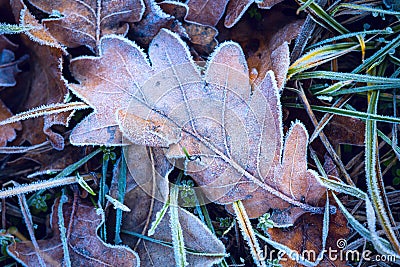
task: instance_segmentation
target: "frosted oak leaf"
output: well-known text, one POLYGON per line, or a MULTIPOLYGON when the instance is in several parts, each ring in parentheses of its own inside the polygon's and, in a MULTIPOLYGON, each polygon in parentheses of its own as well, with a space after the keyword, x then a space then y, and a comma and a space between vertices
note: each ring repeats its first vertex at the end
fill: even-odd
MULTIPOLYGON (((71 134, 71 143, 76 144, 94 144, 116 145, 118 140, 125 144, 131 143, 157 147, 164 147, 167 158, 185 160, 184 167, 186 173, 192 176, 211 201, 223 204, 227 204, 240 199, 245 200, 253 199, 253 192, 263 191, 261 198, 268 198, 272 195, 276 200, 251 213, 253 217, 259 215, 271 208, 282 207, 278 202, 297 207, 304 211, 321 212, 322 208, 314 207, 302 202, 304 196, 297 192, 302 188, 292 188, 290 184, 280 184, 275 182, 282 173, 281 158, 283 144, 281 114, 278 91, 273 72, 268 72, 265 79, 252 91, 249 82, 247 62, 239 45, 233 42, 227 42, 220 45, 211 56, 207 64, 205 74, 201 73, 191 57, 188 49, 178 36, 167 30, 161 30, 151 43, 149 49, 149 59, 135 44, 121 37, 113 36, 104 37, 100 44, 100 57, 87 57, 76 59, 71 63, 71 70, 81 85, 71 85, 71 90, 94 107, 95 112, 78 125, 71 134)), ((303 183, 308 189, 311 183, 318 184, 315 180, 306 178, 303 183)), ((303 169, 307 169, 305 161, 300 161, 303 169)), ((299 145, 306 148, 306 139, 299 145)), ((306 131, 300 125, 299 131, 306 131)))
POLYGON ((69 47, 75 47, 83 45, 97 51, 97 46, 101 37, 107 34, 116 33, 125 34, 128 30, 128 26, 127 22, 136 22, 140 20, 144 11, 144 5, 142 0, 119 1, 107 0, 98 0, 94 1, 82 0, 65 1, 59 0, 52 1, 38 0, 29 0, 30 3, 42 11, 50 15, 49 18, 43 19, 43 23, 49 30, 52 35, 62 44, 69 47))

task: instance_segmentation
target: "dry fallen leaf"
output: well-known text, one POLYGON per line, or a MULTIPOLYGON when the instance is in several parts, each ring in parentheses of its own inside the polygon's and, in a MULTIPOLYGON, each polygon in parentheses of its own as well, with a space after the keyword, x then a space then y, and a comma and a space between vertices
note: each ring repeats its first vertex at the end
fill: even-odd
POLYGON ((143 0, 145 5, 145 11, 143 17, 140 21, 135 23, 131 23, 131 32, 130 36, 142 46, 147 46, 158 32, 163 28, 169 29, 177 33, 183 37, 187 37, 185 30, 182 26, 180 22, 173 17, 163 12, 158 3, 155 2, 155 0, 143 0))
MULTIPOLYGON (((70 135, 71 143, 80 145, 91 144, 104 144, 111 145, 122 140, 121 128, 129 142, 147 146, 169 147, 166 154, 170 159, 191 157, 185 162, 185 170, 202 188, 210 200, 224 205, 240 199, 252 199, 252 193, 258 189, 262 192, 262 198, 276 200, 249 210, 252 217, 260 216, 270 208, 278 207, 297 206, 303 211, 321 212, 323 208, 314 208, 303 202, 304 198, 311 203, 317 202, 323 189, 313 178, 314 174, 306 168, 307 133, 301 123, 296 123, 293 127, 291 139, 300 143, 288 142, 287 146, 292 145, 293 149, 287 150, 283 158, 283 171, 280 163, 283 148, 282 141, 282 124, 278 90, 273 72, 269 71, 261 84, 252 91, 249 81, 247 64, 241 49, 236 43, 228 42, 220 45, 213 54, 208 62, 204 77, 201 76, 198 69, 192 60, 188 49, 178 36, 167 30, 162 30, 154 39, 149 48, 150 65, 140 48, 126 39, 116 36, 109 36, 102 39, 100 47, 100 57, 91 57, 77 58, 71 62, 71 70, 80 85, 69 85, 75 93, 94 107, 95 112, 79 124, 70 135), (303 176, 281 176, 298 170, 303 176), (302 187, 291 187, 300 183, 302 187), (288 184, 280 184, 284 179, 288 184), (309 189, 318 189, 310 193, 309 189)), ((302 214, 297 212, 293 220, 302 214)))
MULTIPOLYGON (((23 108, 25 110, 48 104, 63 102, 68 90, 67 90, 62 73, 62 59, 63 51, 54 38, 35 19, 30 13, 22 2, 11 0, 14 15, 20 24, 24 25, 28 24, 36 27, 35 30, 30 31, 29 34, 20 36, 23 42, 30 50, 30 59, 31 69, 30 92, 26 102, 24 103, 23 108)), ((50 128, 54 125, 60 125, 67 126, 72 112, 65 112, 54 115, 47 115, 42 118, 31 120, 23 121, 23 129, 20 144, 25 140, 29 141, 33 145, 44 142, 48 138, 55 149, 62 150, 64 146, 64 138, 58 133, 55 132, 50 128)))
MULTIPOLYGON (((272 228, 268 229, 268 234, 270 235, 271 239, 288 247, 300 255, 305 256, 308 261, 315 262, 318 255, 322 249, 322 241, 323 215, 305 214, 300 217, 298 221, 293 227, 287 228, 272 228)), ((342 267, 347 266, 343 253, 341 257, 341 249, 337 246, 337 242, 343 239, 346 239, 350 232, 345 217, 338 208, 336 213, 330 215, 328 235, 325 249, 329 251, 324 253, 324 257, 318 265, 318 266, 331 267, 342 267), (330 257, 328 253, 332 253, 330 257)), ((283 259, 280 261, 281 267, 297 267, 304 266, 285 255, 283 259)))
POLYGON ((339 116, 334 116, 330 121, 324 128, 324 133, 328 136, 330 141, 335 145, 343 144, 347 144, 359 146, 362 146, 366 143, 364 142, 365 136, 365 122, 359 119, 355 118, 339 116))
POLYGON ((167 13, 173 16, 178 20, 181 21, 180 23, 184 29, 187 36, 186 38, 189 39, 191 48, 196 50, 197 53, 207 56, 212 53, 217 44, 216 36, 218 35, 218 31, 214 27, 201 24, 195 22, 193 23, 185 19, 188 13, 188 6, 182 3, 176 2, 163 2, 159 4, 162 9, 167 13))
MULTIPOLYGON (((161 149, 150 149, 143 146, 129 146, 125 151, 127 166, 130 166, 126 181, 127 187, 127 191, 125 195, 124 204, 130 208, 131 212, 127 213, 123 213, 122 223, 122 231, 130 231, 147 236, 150 225, 155 220, 157 212, 161 210, 168 197, 169 185, 166 175, 170 170, 171 166, 164 156, 161 149)), ((189 266, 211 266, 221 260, 225 254, 225 247, 198 218, 185 210, 179 207, 179 221, 182 227, 184 240, 189 266), (190 253, 194 251, 198 253, 190 253)), ((165 246, 151 241, 138 238, 128 234, 122 234, 121 237, 124 243, 135 249, 141 260, 141 266, 176 266, 172 247, 165 246)), ((171 228, 168 211, 156 229, 155 234, 150 237, 163 242, 172 243, 172 238, 171 228)), ((113 183, 110 189, 112 195, 116 198, 118 197, 117 185, 118 171, 114 174, 113 183)))
POLYGON ((228 5, 228 0, 190 0, 186 3, 188 7, 188 15, 184 18, 188 21, 196 22, 203 25, 215 26, 221 18, 225 10, 227 3, 228 5))
POLYGON ((55 1, 35 0, 28 1, 40 10, 50 15, 49 18, 43 19, 42 21, 52 35, 62 44, 68 47, 75 47, 84 45, 94 50, 97 50, 99 40, 102 36, 113 33, 127 34, 128 26, 127 22, 132 22, 139 21, 144 11, 144 6, 142 0, 120 1, 105 0, 91 1, 86 0, 80 1, 65 1, 59 0, 55 1))
MULTIPOLYGON (((139 266, 139 260, 136 254, 127 247, 110 245, 101 241, 96 232, 99 226, 104 220, 104 215, 97 213, 95 208, 89 200, 83 200, 78 198, 74 203, 71 201, 63 204, 62 209, 66 231, 66 236, 68 247, 69 256, 73 266, 139 266)), ((40 255, 46 264, 46 266, 61 266, 65 265, 63 247, 60 236, 59 213, 60 198, 54 204, 51 218, 53 234, 52 238, 44 240, 38 240, 40 255)), ((18 261, 28 266, 40 266, 37 254, 31 241, 10 244, 7 248, 8 253, 18 261)))
MULTIPOLYGON (((20 121, 15 123, 9 124, 1 127, 0 130, 0 147, 5 146, 6 146, 7 142, 9 142, 15 139, 17 134, 16 135, 16 130, 21 130, 22 128, 20 121)), ((12 116, 13 115, 11 112, 3 102, 0 98, 0 121, 4 120, 12 116)))
POLYGON ((262 34, 258 33, 259 41, 259 45, 257 51, 246 50, 249 56, 247 60, 250 70, 257 70, 257 77, 252 81, 255 86, 262 82, 262 81, 269 70, 273 70, 276 78, 279 89, 283 89, 286 79, 287 72, 290 64, 289 49, 289 43, 297 36, 304 21, 300 20, 293 22, 286 25, 273 34, 270 38, 262 34))
MULTIPOLYGON (((224 22, 225 27, 230 28, 234 26, 240 19, 246 11, 251 4, 256 3, 257 3, 258 7, 264 9, 269 9, 276 4, 277 4, 283 1, 284 0, 265 0, 261 2, 260 1, 252 0, 231 0, 228 4, 226 10, 227 8, 226 12, 225 23, 224 22)), ((221 0, 219 1, 223 1, 225 0, 221 0)))

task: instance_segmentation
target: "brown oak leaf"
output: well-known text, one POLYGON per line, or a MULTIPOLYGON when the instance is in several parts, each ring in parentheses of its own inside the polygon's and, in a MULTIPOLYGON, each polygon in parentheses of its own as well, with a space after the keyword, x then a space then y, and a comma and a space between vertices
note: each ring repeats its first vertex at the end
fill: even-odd
MULTIPOLYGON (((261 200, 252 196, 255 191, 262 192, 261 199, 275 200, 262 206, 257 205, 247 209, 252 218, 262 215, 270 208, 300 207, 302 211, 322 212, 323 208, 312 207, 304 202, 304 198, 311 203, 318 201, 324 189, 314 178, 315 173, 308 171, 306 165, 307 133, 301 123, 294 124, 286 146, 292 146, 283 157, 283 168, 281 164, 283 146, 281 112, 278 89, 273 72, 269 71, 261 84, 252 90, 249 82, 248 69, 244 55, 239 45, 232 42, 223 43, 215 50, 207 64, 207 68, 203 77, 193 61, 187 48, 178 36, 167 30, 162 30, 154 39, 149 48, 150 63, 140 48, 124 38, 116 36, 109 36, 101 40, 100 57, 87 57, 75 59, 71 64, 71 70, 80 84, 70 86, 75 93, 94 107, 95 111, 72 131, 70 139, 72 144, 103 144, 112 145, 123 140, 121 128, 126 138, 124 142, 166 148, 166 156, 171 159, 186 159, 185 166, 186 173, 192 176, 210 200, 224 205, 240 199, 257 202, 261 200), (305 176, 297 176, 296 171, 300 171, 305 176), (293 187, 292 184, 300 184, 302 187, 293 187), (278 181, 288 181, 283 185, 278 181)), ((293 222, 302 213, 297 212, 292 218, 293 222)))
MULTIPOLYGON (((172 247, 163 245, 150 240, 140 239, 129 234, 126 232, 133 232, 147 236, 151 224, 156 218, 156 214, 162 209, 164 204, 167 200, 169 192, 169 184, 166 175, 171 169, 171 165, 165 158, 161 149, 150 149, 143 146, 137 146, 133 145, 128 147, 125 151, 126 161, 130 171, 127 176, 127 191, 125 195, 124 202, 132 211, 128 213, 123 213, 122 224, 121 228, 123 232, 121 236, 123 243, 128 245, 137 252, 141 260, 141 266, 160 266, 171 267, 176 266, 172 247)), ((178 207, 179 219, 182 228, 184 241, 187 257, 188 266, 212 266, 222 260, 226 253, 224 245, 212 233, 198 218, 184 209, 178 207)), ((151 238, 163 242, 172 243, 172 235, 170 221, 169 212, 167 211, 151 238)), ((117 187, 119 175, 117 170, 114 174, 113 183, 110 189, 111 194, 117 199, 118 193, 117 187)))
POLYGON ((60 235, 60 227, 66 227, 66 238, 68 246, 69 257, 73 266, 139 266, 139 260, 137 256, 133 251, 126 247, 107 244, 100 240, 96 233, 98 228, 104 221, 104 215, 97 213, 95 208, 89 200, 75 199, 76 202, 70 201, 62 204, 62 211, 64 219, 64 226, 59 226, 59 212, 60 198, 58 198, 53 206, 51 218, 53 237, 45 240, 38 240, 39 252, 36 251, 31 241, 20 242, 11 244, 7 248, 8 253, 17 260, 23 263, 27 266, 40 266, 38 255, 39 254, 47 266, 62 266, 64 262, 64 253, 60 235))
MULTIPOLYGON (((322 249, 322 241, 323 215, 309 214, 304 214, 299 219, 295 225, 289 228, 272 228, 268 229, 268 234, 270 235, 271 239, 288 247, 300 255, 305 257, 308 261, 315 262, 322 249)), ((322 259, 317 266, 332 267, 343 267, 348 266, 346 263, 346 257, 344 251, 338 247, 338 242, 342 242, 350 233, 350 229, 347 225, 347 221, 345 217, 338 208, 336 214, 330 214, 328 235, 325 247, 326 251, 322 259)), ((280 263, 282 267, 297 267, 304 266, 286 255, 281 259, 280 263)), ((334 199, 330 197, 333 202, 334 199)))
POLYGON ((144 6, 142 0, 120 1, 106 0, 88 1, 90 0, 76 1, 65 1, 59 0, 55 1, 37 0, 29 0, 30 3, 42 11, 50 15, 50 17, 42 20, 43 24, 48 28, 50 33, 62 44, 68 47, 75 47, 84 45, 94 50, 97 50, 98 43, 101 37, 108 34, 115 33, 126 34, 128 27, 127 22, 132 22, 139 21, 144 11, 144 6))

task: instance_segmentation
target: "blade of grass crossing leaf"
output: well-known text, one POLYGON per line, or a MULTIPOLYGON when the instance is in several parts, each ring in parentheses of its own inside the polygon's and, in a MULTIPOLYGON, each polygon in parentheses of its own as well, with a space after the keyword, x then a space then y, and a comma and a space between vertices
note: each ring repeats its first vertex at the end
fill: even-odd
MULTIPOLYGON (((344 176, 348 184, 354 185, 354 183, 352 180, 339 156, 338 156, 336 152, 333 148, 325 134, 321 131, 320 132, 319 136, 325 147, 335 163, 339 168, 339 169, 344 176)), ((315 128, 318 126, 318 122, 311 107, 305 94, 303 89, 300 86, 300 90, 297 92, 301 100, 302 101, 307 113, 311 120, 315 128)))
MULTIPOLYGON (((105 193, 106 187, 106 178, 108 165, 109 161, 109 157, 105 157, 103 153, 102 168, 102 176, 100 181, 99 196, 99 201, 102 208, 105 209, 105 197, 106 191, 105 193)), ((101 239, 105 242, 106 242, 106 225, 105 223, 101 226, 100 235, 101 239)))
MULTIPOLYGON (((381 175, 376 173, 380 171, 379 165, 379 158, 377 148, 377 128, 376 121, 368 119, 366 121, 366 129, 365 138, 366 142, 365 149, 365 168, 368 190, 372 204, 377 215, 379 221, 395 251, 400 255, 400 244, 391 225, 391 222, 389 216, 390 210, 385 203, 386 201, 382 195, 385 194, 384 185, 382 184, 381 175)), ((368 111, 369 114, 376 114, 379 96, 379 91, 373 91, 370 96, 368 111)))
MULTIPOLYGON (((213 227, 211 219, 208 211, 206 205, 200 204, 205 202, 204 201, 201 191, 199 192, 195 190, 194 191, 194 196, 196 204, 196 211, 198 212, 199 216, 202 221, 211 231, 215 236, 216 233, 214 227, 213 227)), ((228 265, 225 259, 222 259, 221 263, 217 264, 220 266, 227 267, 228 265)))
MULTIPOLYGON (((120 169, 118 183, 118 202, 123 203, 124 201, 126 189, 126 183, 127 169, 126 162, 124 157, 124 153, 121 153, 121 156, 119 164, 120 164, 120 169)), ((122 210, 117 208, 116 213, 116 218, 115 235, 114 242, 117 244, 123 243, 120 237, 121 226, 122 220, 122 210)))
POLYGON ((170 214, 170 223, 172 239, 173 246, 176 266, 183 267, 188 265, 186 258, 186 254, 184 242, 182 229, 179 220, 178 208, 179 209, 178 205, 179 187, 174 184, 171 189, 170 198, 171 205, 169 210, 170 214))
MULTIPOLYGON (((214 234, 215 234, 215 230, 212 224, 211 217, 210 219, 209 213, 207 209, 206 205, 202 205, 201 203, 204 203, 204 200, 202 195, 201 192, 199 194, 195 194, 196 200, 196 204, 198 204, 201 208, 204 218, 205 221, 203 221, 212 232, 214 234)), ((195 192, 197 192, 196 190, 195 192)))
POLYGON ((241 201, 237 201, 233 203, 233 208, 235 212, 236 217, 243 236, 247 243, 254 261, 255 265, 259 266, 266 267, 265 258, 261 249, 258 241, 255 236, 255 233, 245 209, 241 201))
POLYGON ((57 214, 58 214, 60 237, 63 249, 63 260, 64 258, 63 264, 65 264, 65 266, 70 267, 72 266, 71 263, 68 246, 68 242, 65 224, 62 207, 64 206, 62 205, 68 201, 68 197, 65 192, 65 188, 63 188, 62 193, 62 195, 59 200, 58 210, 57 214))
POLYGON ((56 179, 61 178, 71 174, 73 172, 79 168, 88 161, 102 151, 101 150, 100 148, 99 148, 75 163, 70 165, 67 167, 56 176, 53 178, 56 179))
POLYGON ((365 74, 348 73, 328 71, 313 71, 311 72, 305 72, 297 74, 294 78, 301 80, 302 79, 327 79, 341 81, 348 81, 350 80, 355 82, 366 83, 382 83, 389 84, 387 83, 394 84, 400 86, 400 78, 391 78, 376 76, 365 74))
POLYGON ((154 221, 153 221, 149 230, 148 231, 148 235, 150 236, 154 235, 156 229, 159 224, 162 220, 164 216, 170 205, 170 200, 168 199, 164 204, 161 210, 156 213, 156 217, 154 221))
POLYGON ((93 191, 93 190, 79 174, 80 173, 76 173, 77 181, 80 186, 86 191, 90 194, 94 196, 97 194, 93 191))

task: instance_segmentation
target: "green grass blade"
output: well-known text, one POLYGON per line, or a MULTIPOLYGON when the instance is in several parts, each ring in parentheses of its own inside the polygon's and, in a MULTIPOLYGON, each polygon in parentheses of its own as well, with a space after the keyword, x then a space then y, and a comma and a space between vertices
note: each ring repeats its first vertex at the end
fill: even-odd
POLYGON ((317 43, 311 45, 306 49, 313 49, 318 47, 329 43, 338 41, 354 37, 361 36, 376 34, 380 34, 385 35, 394 33, 392 32, 394 31, 390 28, 387 28, 383 30, 373 30, 365 31, 353 32, 336 36, 331 38, 325 39, 317 43))
POLYGON ((179 190, 179 186, 173 185, 171 189, 170 197, 170 201, 171 205, 169 209, 170 215, 170 223, 172 239, 173 246, 176 266, 183 267, 188 265, 186 258, 186 252, 184 243, 183 232, 179 220, 179 209, 178 202, 179 190))
POLYGON ((331 14, 333 15, 341 8, 352 9, 356 10, 360 10, 377 14, 381 14, 399 16, 400 14, 400 12, 393 11, 389 10, 385 10, 377 8, 370 7, 366 5, 360 5, 349 3, 341 3, 333 10, 332 10, 331 14))
POLYGON ((164 216, 170 205, 170 200, 168 199, 164 204, 161 210, 156 213, 156 217, 154 221, 153 221, 149 230, 148 231, 148 235, 150 236, 154 235, 156 229, 164 217, 164 216))
MULTIPOLYGON (((377 148, 378 144, 377 139, 377 126, 375 120, 366 119, 365 148, 365 169, 367 182, 367 186, 373 207, 377 215, 379 221, 395 251, 400 255, 400 244, 391 225, 390 217, 390 210, 384 198, 385 196, 385 192, 383 182, 381 179, 379 164, 379 160, 377 148)), ((368 113, 376 115, 379 96, 379 91, 373 91, 371 94, 368 109, 368 113)))
POLYGON ((351 72, 355 73, 358 73, 368 69, 374 64, 382 59, 391 51, 395 50, 400 44, 400 34, 397 35, 397 36, 386 45, 382 48, 380 49, 370 57, 367 59, 360 65, 351 72))
MULTIPOLYGON (((124 153, 121 153, 121 156, 119 164, 120 164, 120 169, 118 183, 118 200, 120 203, 124 203, 126 188, 127 166, 124 156, 124 153)), ((123 243, 120 237, 121 226, 122 222, 122 210, 120 209, 116 209, 116 218, 115 235, 114 242, 117 244, 123 243)))
MULTIPOLYGON (((315 21, 319 24, 324 27, 327 27, 334 30, 338 32, 338 33, 345 34, 349 32, 345 27, 338 22, 330 15, 323 10, 319 5, 314 2, 311 2, 308 7, 307 9, 310 13, 315 21)), ((307 2, 300 0, 298 1, 303 4, 307 2)))
POLYGON ((255 232, 250 222, 249 218, 245 209, 241 201, 240 200, 233 203, 233 210, 235 211, 236 219, 241 230, 243 238, 247 242, 248 248, 249 248, 254 262, 256 266, 266 267, 265 259, 266 258, 262 256, 262 252, 258 240, 256 239, 255 232))

